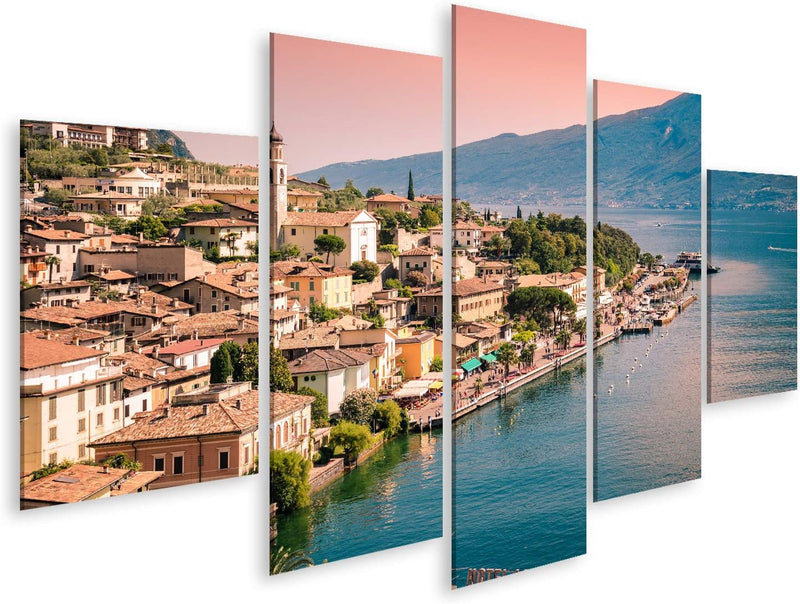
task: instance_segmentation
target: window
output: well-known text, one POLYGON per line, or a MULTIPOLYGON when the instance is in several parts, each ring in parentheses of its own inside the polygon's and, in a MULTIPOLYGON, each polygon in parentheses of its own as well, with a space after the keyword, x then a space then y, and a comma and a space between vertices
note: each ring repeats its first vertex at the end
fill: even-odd
POLYGON ((56 255, 60 254, 60 245, 56 245, 55 255, 56 253, 56 255))
POLYGON ((217 298, 217 292, 216 290, 212 290, 211 295, 212 298, 217 298))
POLYGON ((127 403, 124 407, 124 417, 126 418, 130 417, 130 405, 128 404, 127 403))
POLYGON ((217 312, 217 306, 216 304, 212 304, 211 307, 211 312, 217 312))
POLYGON ((225 304, 223 310, 227 311, 230 310, 230 306, 229 304, 225 304))
POLYGON ((78 390, 78 412, 82 412, 85 411, 85 389, 82 389, 78 390))
POLYGON ((212 236, 213 235, 217 232, 216 231, 215 227, 210 227, 209 232, 212 236))
POLYGON ((219 451, 219 470, 227 470, 229 467, 229 451, 225 450, 223 451, 219 451))
POLYGON ((54 465, 58 463, 58 454, 56 453, 51 453, 49 456, 49 463, 54 465))
POLYGON ((96 391, 96 406, 101 406, 106 404, 106 388, 105 384, 97 386, 96 391))
POLYGON ((142 409, 143 411, 147 411, 148 409, 148 401, 147 399, 143 399, 142 404, 142 409))
POLYGON ((113 420, 115 421, 119 421, 120 419, 120 408, 116 406, 113 410, 113 420))
POLYGON ((102 427, 104 422, 103 413, 97 413, 96 418, 96 426, 98 427, 102 427))
POLYGON ((309 280, 309 291, 315 291, 315 283, 312 279, 310 282, 309 280))
POLYGON ((154 471, 164 472, 165 468, 165 460, 164 456, 157 456, 159 457, 154 457, 154 471))
POLYGON ((57 440, 57 427, 50 427, 49 430, 49 441, 52 442, 56 440, 57 440))
POLYGON ((81 417, 78 421, 78 433, 82 433, 86 431, 86 419, 81 417))
POLYGON ((86 445, 82 444, 78 446, 78 458, 83 460, 86 456, 86 445))
POLYGON ((131 325, 134 327, 140 327, 145 326, 146 322, 146 321, 145 317, 139 316, 135 316, 131 318, 131 325))
POLYGON ((86 264, 84 267, 84 272, 89 273, 95 272, 95 266, 92 264, 86 264))
POLYGON ((180 475, 184 473, 183 455, 173 455, 173 475, 180 475))
POLYGON ((53 396, 49 398, 49 420, 55 420, 57 417, 57 397, 53 396))
POLYGON ((294 236, 296 235, 296 230, 295 228, 291 228, 291 235, 294 236))
POLYGON ((249 464, 250 460, 250 450, 249 445, 244 445, 243 453, 244 463, 245 465, 249 464))
POLYGON ((328 229, 323 229, 323 234, 328 234, 328 229))
POLYGON ((193 235, 194 233, 195 235, 195 227, 191 226, 193 227, 189 227, 189 233, 193 235))

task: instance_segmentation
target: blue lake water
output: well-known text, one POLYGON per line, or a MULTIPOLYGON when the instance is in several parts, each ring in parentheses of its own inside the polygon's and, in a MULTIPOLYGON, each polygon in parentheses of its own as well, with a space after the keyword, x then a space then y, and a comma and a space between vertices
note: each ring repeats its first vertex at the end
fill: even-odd
POLYGON ((461 587, 466 585, 467 568, 485 568, 526 569, 583 554, 586 550, 586 361, 581 359, 508 395, 505 400, 492 403, 457 421, 453 428, 453 563, 452 584, 461 587))
MULTIPOLYGON (((651 336, 639 335, 625 336, 597 350, 595 358, 595 431, 594 500, 602 500, 693 479, 700 478, 701 412, 701 312, 699 299, 666 327, 656 327, 651 336), (654 345, 649 355, 645 355, 650 342, 654 345), (630 375, 630 383, 626 383, 626 375, 630 375)), ((600 207, 596 212, 596 219, 627 231, 644 251, 663 255, 665 261, 673 262, 681 251, 701 251, 701 219, 699 210, 662 210, 600 207)), ((691 283, 694 293, 701 295, 699 278, 692 278, 691 283)))
POLYGON ((709 210, 709 236, 710 262, 721 267, 721 272, 709 276, 709 402, 715 402, 797 389, 797 213, 776 213, 760 210, 709 210))
POLYGON ((280 517, 277 524, 278 534, 275 545, 305 550, 316 564, 352 557, 442 536, 442 430, 422 433, 413 433, 406 437, 397 437, 382 447, 371 457, 349 473, 312 495, 311 506, 280 517))

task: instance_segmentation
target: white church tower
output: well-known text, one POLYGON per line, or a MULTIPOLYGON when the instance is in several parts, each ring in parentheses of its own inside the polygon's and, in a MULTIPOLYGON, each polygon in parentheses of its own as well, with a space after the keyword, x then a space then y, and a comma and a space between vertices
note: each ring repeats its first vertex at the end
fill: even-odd
POLYGON ((273 122, 270 133, 270 197, 269 201, 270 233, 270 249, 275 251, 281 244, 280 238, 281 228, 286 219, 288 203, 287 190, 288 169, 283 157, 283 138, 277 131, 273 122))

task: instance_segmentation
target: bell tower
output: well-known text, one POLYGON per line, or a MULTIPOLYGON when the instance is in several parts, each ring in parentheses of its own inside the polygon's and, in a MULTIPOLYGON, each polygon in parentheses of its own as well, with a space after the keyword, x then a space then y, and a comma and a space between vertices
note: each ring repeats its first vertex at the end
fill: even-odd
POLYGON ((270 133, 270 193, 269 206, 270 228, 270 249, 277 249, 281 243, 281 228, 287 217, 288 200, 287 195, 287 187, 288 169, 283 157, 283 137, 278 133, 273 122, 270 133))

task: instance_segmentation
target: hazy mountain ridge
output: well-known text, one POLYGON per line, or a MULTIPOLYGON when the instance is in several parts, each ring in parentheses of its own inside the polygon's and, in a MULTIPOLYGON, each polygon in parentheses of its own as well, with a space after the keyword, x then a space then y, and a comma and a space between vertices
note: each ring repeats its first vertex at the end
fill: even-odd
POLYGON ((725 209, 760 209, 780 211, 797 211, 797 176, 758 173, 736 172, 709 170, 708 175, 709 195, 708 202, 710 208, 725 209))
MULTIPOLYGON (((699 95, 683 94, 659 106, 606 117, 597 121, 598 136, 595 148, 598 168, 598 203, 643 206, 653 205, 664 207, 687 206, 700 207, 700 99, 699 95)), ((478 206, 489 203, 494 205, 582 203, 586 197, 586 125, 575 125, 567 128, 522 135, 508 133, 459 146, 454 151, 454 195, 478 206)), ((349 177, 362 192, 374 185, 401 195, 406 193, 408 170, 412 170, 416 194, 441 192, 441 154, 427 153, 392 159, 337 163, 298 174, 304 180, 317 180, 322 174, 334 188, 340 188, 349 177)))
POLYGON ((148 146, 155 149, 159 144, 166 143, 172 147, 175 158, 184 158, 192 160, 195 158, 184 141, 172 131, 166 130, 152 129, 148 131, 148 146))

